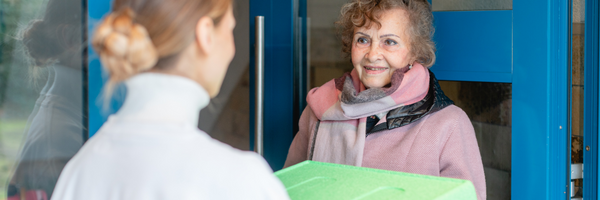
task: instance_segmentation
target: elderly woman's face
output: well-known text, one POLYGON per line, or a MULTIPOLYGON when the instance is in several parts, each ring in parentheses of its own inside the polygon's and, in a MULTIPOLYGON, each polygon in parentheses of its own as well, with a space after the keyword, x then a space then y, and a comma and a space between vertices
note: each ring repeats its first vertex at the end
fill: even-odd
POLYGON ((405 67, 412 63, 410 56, 409 38, 405 31, 408 27, 408 15, 406 11, 402 9, 392 9, 383 12, 378 20, 381 24, 380 28, 375 25, 369 27, 365 26, 359 28, 355 28, 351 52, 352 62, 359 75, 361 81, 367 88, 378 87, 382 87, 390 83, 393 72, 398 69, 405 67))

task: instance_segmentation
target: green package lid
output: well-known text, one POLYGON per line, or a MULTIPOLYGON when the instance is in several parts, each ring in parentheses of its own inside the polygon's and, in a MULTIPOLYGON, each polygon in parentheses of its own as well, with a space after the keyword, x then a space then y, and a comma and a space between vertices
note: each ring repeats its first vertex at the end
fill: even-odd
POLYGON ((323 199, 354 199, 358 200, 375 199, 379 200, 388 199, 404 199, 427 200, 431 199, 440 200, 477 200, 473 184, 467 180, 456 179, 399 172, 376 169, 310 161, 305 161, 295 165, 276 172, 275 174, 282 182, 286 188, 291 199, 308 199, 312 200, 323 199))

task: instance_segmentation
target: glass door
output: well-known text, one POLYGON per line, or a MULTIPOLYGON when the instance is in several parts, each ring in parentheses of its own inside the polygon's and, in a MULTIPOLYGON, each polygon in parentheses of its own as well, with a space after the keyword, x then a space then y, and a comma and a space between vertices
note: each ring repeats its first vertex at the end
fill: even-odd
POLYGON ((516 139, 512 130, 513 124, 513 93, 512 72, 513 6, 512 1, 508 0, 485 1, 461 0, 454 1, 432 0, 436 30, 434 38, 437 45, 437 62, 431 69, 439 78, 441 87, 455 103, 467 113, 474 127, 483 163, 486 180, 487 199, 511 199, 511 185, 515 180, 511 178, 513 170, 513 161, 512 157, 514 149, 512 142, 516 139))
POLYGON ((255 115, 259 110, 255 109, 257 95, 261 95, 264 99, 262 125, 263 134, 262 141, 264 152, 264 157, 273 169, 277 170, 282 168, 297 125, 297 119, 301 111, 299 97, 300 84, 298 84, 301 70, 301 34, 302 22, 300 4, 299 0, 286 1, 276 0, 250 0, 250 74, 250 117, 250 143, 251 149, 255 149, 255 138, 256 119, 255 115), (256 83, 257 79, 255 75, 257 53, 255 49, 257 42, 256 27, 256 16, 264 17, 263 29, 264 33, 263 41, 264 49, 264 79, 262 80, 264 84, 263 93, 257 93, 256 83))
MULTIPOLYGON (((568 5, 560 1, 484 0, 432 0, 435 29, 434 39, 437 47, 437 62, 431 69, 439 80, 443 91, 468 114, 475 129, 485 171, 488 199, 566 199, 569 186, 569 142, 567 112, 567 89, 568 21, 568 5)), ((353 66, 348 58, 344 58, 341 52, 341 41, 337 35, 334 22, 338 19, 341 7, 349 0, 307 0, 308 62, 307 82, 310 88, 316 87, 351 70, 353 66)))
POLYGON ((1 0, 0 5, 0 199, 23 199, 27 198, 50 199, 58 177, 66 164, 75 154, 87 139, 87 93, 86 26, 86 18, 87 8, 86 1, 78 0, 23 0, 19 1, 1 0))

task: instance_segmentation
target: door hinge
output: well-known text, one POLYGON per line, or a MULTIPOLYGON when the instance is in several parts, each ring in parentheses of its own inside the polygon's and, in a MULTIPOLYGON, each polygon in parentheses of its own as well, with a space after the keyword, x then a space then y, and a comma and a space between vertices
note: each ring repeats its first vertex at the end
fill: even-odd
POLYGON ((577 194, 582 194, 581 189, 582 191, 582 187, 575 186, 575 180, 578 179, 583 179, 583 163, 579 163, 577 164, 571 164, 571 175, 570 190, 570 194, 571 200, 583 200, 583 198, 579 195, 577 194))

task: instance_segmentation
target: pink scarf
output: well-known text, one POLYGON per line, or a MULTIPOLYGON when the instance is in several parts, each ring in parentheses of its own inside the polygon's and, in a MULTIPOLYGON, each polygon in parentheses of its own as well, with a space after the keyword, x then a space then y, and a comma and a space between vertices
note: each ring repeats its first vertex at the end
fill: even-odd
MULTIPOLYGON (((320 122, 311 133, 316 133, 312 154, 312 160, 317 161, 350 165, 361 166, 366 136, 366 117, 387 112, 398 107, 412 104, 422 99, 426 96, 429 86, 429 70, 416 62, 410 70, 406 67, 395 71, 392 76, 390 88, 373 88, 367 89, 360 81, 356 70, 345 74, 341 77, 330 81, 320 87, 312 89, 308 94, 307 101, 310 107, 320 122)), ((381 122, 386 120, 383 116, 381 122)))

